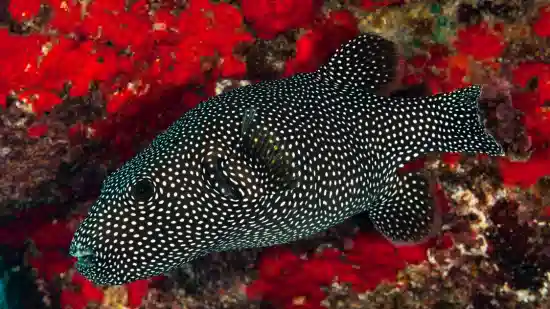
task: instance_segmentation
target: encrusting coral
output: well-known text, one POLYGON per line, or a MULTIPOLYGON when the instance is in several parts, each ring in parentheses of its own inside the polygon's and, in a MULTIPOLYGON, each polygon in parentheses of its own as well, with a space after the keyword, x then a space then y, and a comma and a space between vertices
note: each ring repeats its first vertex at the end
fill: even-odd
POLYGON ((0 301, 9 292, 6 283, 22 280, 35 308, 197 308, 550 308, 549 286, 550 260, 550 7, 544 0, 532 1, 275 0, 235 1, 193 0, 126 1, 120 0, 10 0, 4 14, 0 8, 0 159, 0 301), (446 211, 440 236, 422 245, 395 248, 359 216, 310 239, 271 248, 213 254, 170 274, 117 287, 97 287, 75 272, 67 251, 73 232, 97 194, 104 176, 149 143, 156 134, 205 98, 259 80, 272 79, 315 70, 344 42, 365 31, 377 32, 399 44, 404 59, 403 78, 396 83, 393 95, 417 96, 449 91, 475 83, 485 85, 480 105, 486 125, 506 150, 507 157, 493 159, 484 156, 434 155, 412 163, 408 168, 423 169, 437 186, 436 200, 446 211))

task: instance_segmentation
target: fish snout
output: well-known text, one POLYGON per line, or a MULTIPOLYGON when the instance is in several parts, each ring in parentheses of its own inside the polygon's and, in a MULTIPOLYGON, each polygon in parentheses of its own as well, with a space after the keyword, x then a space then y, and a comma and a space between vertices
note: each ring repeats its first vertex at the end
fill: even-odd
POLYGON ((75 241, 74 240, 71 244, 69 251, 69 254, 74 257, 78 259, 77 263, 82 265, 85 266, 93 264, 95 260, 95 254, 93 250, 88 246, 87 246, 75 241))

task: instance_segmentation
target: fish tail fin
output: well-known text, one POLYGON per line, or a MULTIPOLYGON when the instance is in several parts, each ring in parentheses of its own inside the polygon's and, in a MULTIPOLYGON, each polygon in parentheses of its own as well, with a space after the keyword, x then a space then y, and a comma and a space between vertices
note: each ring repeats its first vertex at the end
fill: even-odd
POLYGON ((479 107, 479 100, 482 90, 480 86, 475 85, 444 94, 440 94, 432 96, 436 104, 435 108, 440 111, 438 118, 440 122, 439 131, 443 138, 441 142, 440 151, 447 152, 482 153, 493 156, 504 156, 504 151, 501 145, 497 142, 495 138, 486 131, 479 107))
POLYGON ((404 144, 397 148, 396 161, 400 167, 412 159, 431 152, 483 153, 493 156, 504 156, 504 151, 502 147, 485 129, 480 113, 478 102, 481 92, 481 86, 472 86, 445 93, 422 98, 402 99, 396 105, 391 107, 393 113, 397 113, 405 124, 397 134, 402 135, 399 140, 404 144))

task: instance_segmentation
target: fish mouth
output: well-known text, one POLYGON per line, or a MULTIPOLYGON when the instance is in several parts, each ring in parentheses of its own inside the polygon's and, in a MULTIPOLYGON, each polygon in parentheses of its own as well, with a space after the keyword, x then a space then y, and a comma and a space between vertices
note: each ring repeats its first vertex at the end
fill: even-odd
POLYGON ((73 257, 77 258, 77 264, 88 267, 92 265, 95 261, 95 253, 89 248, 80 244, 75 244, 73 243, 70 248, 69 253, 73 257))

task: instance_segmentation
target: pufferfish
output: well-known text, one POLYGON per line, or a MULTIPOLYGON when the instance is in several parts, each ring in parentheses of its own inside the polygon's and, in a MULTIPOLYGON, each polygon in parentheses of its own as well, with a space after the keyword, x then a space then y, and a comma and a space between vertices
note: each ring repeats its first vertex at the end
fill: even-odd
POLYGON ((478 110, 479 86, 471 86, 448 93, 414 98, 384 96, 380 94, 396 77, 399 56, 395 44, 377 35, 365 33, 342 45, 326 63, 316 71, 278 80, 261 82, 235 89, 204 101, 184 115, 153 140, 150 146, 127 162, 104 181, 100 195, 77 230, 70 246, 70 254, 78 259, 76 270, 96 284, 117 285, 165 273, 208 253, 287 243, 322 231, 360 213, 366 214, 378 231, 394 243, 416 243, 432 235, 438 224, 438 211, 432 200, 428 180, 420 172, 399 173, 398 169, 419 156, 435 152, 483 153, 496 156, 503 155, 503 149, 493 137, 485 131, 478 110))

